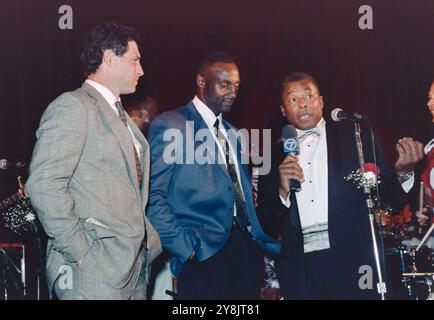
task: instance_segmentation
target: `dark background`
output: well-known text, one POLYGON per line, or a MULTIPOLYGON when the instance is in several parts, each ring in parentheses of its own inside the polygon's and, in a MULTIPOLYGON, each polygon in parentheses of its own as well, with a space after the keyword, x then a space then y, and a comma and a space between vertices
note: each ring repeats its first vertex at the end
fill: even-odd
MULTIPOLYGON (((138 95, 152 95, 158 100, 164 111, 184 104, 193 97, 195 90, 195 70, 200 59, 210 50, 225 50, 237 60, 241 73, 242 85, 237 105, 227 118, 240 128, 265 128, 269 120, 279 109, 279 92, 281 80, 291 71, 304 71, 313 75, 319 82, 326 107, 330 110, 338 106, 348 111, 356 111, 370 115, 391 164, 395 159, 394 143, 402 136, 412 136, 424 142, 432 137, 431 117, 426 107, 427 92, 434 75, 434 0, 388 0, 374 1, 342 0, 127 0, 120 1, 96 0, 89 1, 25 0, 0 0, 0 158, 29 163, 35 139, 35 133, 41 116, 48 103, 61 93, 79 87, 83 80, 79 67, 78 58, 84 34, 94 25, 111 19, 135 27, 141 34, 142 63, 145 73, 138 86, 138 95), (374 30, 359 30, 359 7, 366 4, 373 7, 374 30), (59 30, 59 6, 69 4, 73 9, 73 30, 59 30)), ((16 191, 17 187, 13 172, 0 172, 0 200, 16 191)), ((0 228, 0 241, 22 241, 0 228)))
MULTIPOLYGON (((369 114, 391 162, 395 160, 394 141, 403 136, 413 136, 425 142, 431 135, 430 117, 426 107, 427 93, 434 69, 434 0, 392 0, 370 1, 344 0, 138 0, 108 1, 2 0, 0 6, 0 158, 29 162, 40 117, 49 102, 62 92, 75 89, 84 81, 79 69, 78 57, 84 34, 94 25, 112 19, 135 27, 142 35, 140 47, 145 75, 141 80, 138 89, 138 95, 152 94, 165 110, 184 104, 193 96, 195 89, 195 72, 197 63, 209 50, 221 49, 231 53, 238 62, 241 71, 242 87, 237 105, 228 117, 238 128, 264 128, 272 116, 278 111, 280 81, 290 71, 306 71, 318 79, 326 105, 330 109, 338 106, 344 109, 369 114), (369 4, 373 7, 374 30, 359 30, 359 6, 369 4), (73 9, 73 30, 59 30, 59 6, 69 4, 73 9)), ((8 195, 15 187, 10 174, 0 173, 0 198, 8 195)))

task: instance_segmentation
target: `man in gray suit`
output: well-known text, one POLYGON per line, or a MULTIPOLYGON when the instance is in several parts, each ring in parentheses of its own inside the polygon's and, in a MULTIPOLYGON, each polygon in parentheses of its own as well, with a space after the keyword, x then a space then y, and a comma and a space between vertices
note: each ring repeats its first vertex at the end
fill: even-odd
POLYGON ((162 251, 159 238, 145 214, 148 195, 149 161, 149 146, 145 138, 129 116, 124 111, 118 96, 134 92, 139 78, 143 73, 140 63, 140 55, 135 31, 130 28, 111 22, 96 27, 86 36, 81 57, 82 68, 87 79, 81 88, 61 95, 48 106, 41 120, 31 164, 27 190, 34 207, 49 238, 47 252, 47 276, 50 290, 60 299, 145 299, 148 264, 162 251))

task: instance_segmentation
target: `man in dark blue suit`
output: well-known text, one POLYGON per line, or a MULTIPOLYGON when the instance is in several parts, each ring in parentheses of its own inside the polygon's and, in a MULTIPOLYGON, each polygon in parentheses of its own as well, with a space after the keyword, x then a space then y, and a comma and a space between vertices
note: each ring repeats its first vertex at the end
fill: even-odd
POLYGON ((222 118, 222 114, 230 111, 237 96, 240 82, 239 72, 234 60, 225 53, 217 52, 209 55, 201 64, 196 77, 197 93, 193 100, 184 106, 162 114, 153 121, 148 136, 151 147, 151 187, 148 212, 148 216, 159 232, 164 248, 171 253, 171 271, 177 279, 177 293, 179 299, 259 299, 263 262, 260 248, 275 254, 280 250, 279 242, 264 234, 256 216, 253 202, 251 182, 246 161, 240 151, 240 140, 236 139, 235 128, 222 118), (206 161, 202 159, 204 152, 207 156, 206 161))
MULTIPOLYGON (((352 125, 334 123, 323 118, 323 100, 316 81, 309 75, 297 72, 290 75, 283 81, 281 96, 282 103, 281 110, 286 120, 296 128, 300 145, 300 156, 284 155, 282 143, 277 144, 272 153, 271 173, 259 179, 258 214, 267 233, 282 236, 282 252, 276 260, 276 267, 282 295, 286 299, 374 299, 379 297, 376 289, 375 268, 368 214, 362 191, 344 179, 351 171, 357 171, 359 164, 352 125), (301 181, 301 191, 297 192, 289 188, 289 178, 301 181), (363 276, 370 266, 372 281, 364 281, 363 276)), ((399 155, 394 172, 387 164, 377 142, 376 147, 381 179, 380 189, 383 201, 398 208, 405 203, 407 195, 415 185, 413 169, 422 156, 422 145, 410 138, 403 138, 396 145, 399 155)), ((366 163, 373 162, 372 146, 368 134, 363 138, 366 163)))

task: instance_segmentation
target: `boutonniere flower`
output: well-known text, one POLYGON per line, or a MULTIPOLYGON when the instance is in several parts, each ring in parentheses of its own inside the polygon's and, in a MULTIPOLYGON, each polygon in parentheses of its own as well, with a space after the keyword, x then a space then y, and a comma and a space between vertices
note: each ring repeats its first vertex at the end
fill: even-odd
POLYGON ((376 188, 377 179, 379 184, 381 181, 379 176, 380 174, 380 170, 378 166, 376 171, 376 166, 372 163, 365 163, 363 169, 363 173, 359 168, 355 171, 351 171, 344 179, 347 181, 353 182, 359 188, 369 187, 370 188, 376 188))

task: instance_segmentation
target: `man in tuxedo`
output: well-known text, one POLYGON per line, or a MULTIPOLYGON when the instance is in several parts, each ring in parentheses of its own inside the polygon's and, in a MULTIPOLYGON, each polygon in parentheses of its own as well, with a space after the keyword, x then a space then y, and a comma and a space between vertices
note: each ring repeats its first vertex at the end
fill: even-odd
POLYGON ((163 114, 156 118, 151 125, 148 136, 151 148, 151 187, 148 212, 149 217, 160 235, 163 246, 171 255, 171 271, 177 279, 177 293, 179 299, 259 299, 263 264, 260 248, 276 253, 280 247, 279 242, 264 234, 257 219, 253 202, 251 181, 249 176, 247 163, 241 154, 239 140, 234 138, 235 128, 223 119, 223 114, 231 110, 237 96, 240 83, 239 71, 233 59, 223 52, 216 52, 209 55, 199 66, 196 78, 197 91, 195 98, 186 105, 163 114), (202 154, 207 154, 206 159, 199 159, 202 154))
MULTIPOLYGON (((325 121, 323 117, 323 100, 316 81, 310 76, 304 73, 291 73, 283 82, 281 94, 281 111, 286 120, 296 128, 300 145, 300 156, 284 155, 282 143, 276 145, 272 154, 272 164, 270 173, 260 178, 257 210, 265 230, 271 234, 280 235, 282 239, 282 252, 276 260, 276 267, 282 294, 285 299, 374 299, 378 297, 375 279, 372 288, 362 289, 359 285, 360 278, 365 274, 359 272, 361 266, 370 266, 375 274, 371 236, 367 210, 362 192, 353 184, 343 179, 352 171, 356 171, 359 165, 352 126, 325 121), (297 192, 289 188, 289 179, 295 179, 301 182, 301 191, 297 192)), ((414 184, 414 177, 411 173, 416 163, 421 157, 421 144, 409 138, 399 140, 397 147, 399 157, 395 165, 395 173, 389 168, 377 143, 377 155, 382 181, 380 185, 383 201, 391 203, 399 207, 414 184)), ((373 162, 372 149, 369 136, 363 138, 366 163, 373 162)))
POLYGON ((144 136, 123 109, 120 99, 120 95, 134 92, 139 78, 144 74, 141 65, 136 32, 131 28, 112 22, 95 27, 86 37, 81 56, 82 69, 87 79, 79 89, 61 95, 49 105, 42 117, 30 169, 30 176, 26 186, 28 193, 45 231, 49 238, 47 252, 47 276, 50 290, 58 299, 145 299, 146 293, 147 269, 154 256, 159 254, 161 247, 158 236, 144 214, 148 196, 149 158, 149 146, 144 136))

